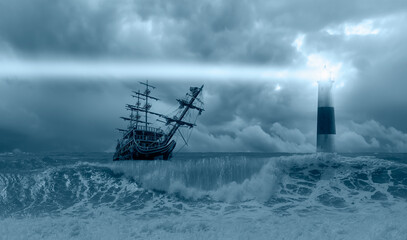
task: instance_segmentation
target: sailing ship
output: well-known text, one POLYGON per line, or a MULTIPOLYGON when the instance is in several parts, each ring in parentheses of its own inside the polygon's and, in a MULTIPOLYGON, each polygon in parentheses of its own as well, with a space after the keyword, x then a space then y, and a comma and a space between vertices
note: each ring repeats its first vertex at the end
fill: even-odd
POLYGON ((125 108, 131 112, 129 117, 120 117, 124 120, 129 122, 127 129, 117 129, 124 134, 122 139, 118 140, 115 153, 113 157, 113 161, 124 160, 167 160, 172 157, 172 153, 176 145, 176 141, 172 139, 178 131, 187 145, 187 141, 180 131, 181 126, 191 129, 196 126, 195 122, 189 122, 185 120, 192 110, 197 113, 196 117, 204 111, 203 107, 203 103, 199 97, 202 93, 203 85, 200 87, 190 87, 190 90, 183 99, 176 99, 179 104, 179 107, 176 114, 172 117, 159 113, 151 111, 151 101, 159 101, 159 99, 151 95, 151 90, 156 88, 147 82, 140 82, 145 88, 144 92, 134 91, 132 96, 137 99, 135 105, 127 104, 125 108), (148 119, 152 116, 158 117, 157 121, 166 125, 166 131, 159 127, 154 127, 148 119))

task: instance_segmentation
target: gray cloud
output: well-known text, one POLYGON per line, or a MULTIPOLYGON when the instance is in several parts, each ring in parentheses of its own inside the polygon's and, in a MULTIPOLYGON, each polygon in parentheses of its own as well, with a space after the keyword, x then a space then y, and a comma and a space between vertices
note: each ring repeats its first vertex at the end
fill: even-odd
POLYGON ((5 81, 0 83, 1 89, 2 103, 0 107, 1 116, 0 123, 1 128, 0 132, 0 151, 9 151, 16 148, 26 151, 69 151, 102 150, 112 144, 111 139, 115 137, 111 127, 120 123, 118 117, 123 112, 120 103, 125 101, 120 94, 121 85, 94 84, 90 82, 78 83, 72 83, 64 81, 56 83, 50 82, 35 82, 5 81), (104 112, 109 108, 109 113, 104 112))
POLYGON ((91 2, 75 1, 64 2, 60 1, 39 0, 27 2, 23 0, 4 3, 0 11, 0 38, 4 45, 11 46, 17 54, 32 56, 76 56, 85 57, 96 56, 109 58, 114 57, 121 57, 143 59, 165 59, 246 62, 257 62, 290 63, 295 52, 290 43, 297 33, 283 29, 270 28, 262 23, 257 25, 258 11, 256 6, 246 1, 233 1, 189 3, 161 1, 125 1, 118 4, 103 0, 91 2))
POLYGON ((339 152, 355 152, 374 151, 378 152, 382 151, 393 152, 407 152, 407 134, 393 127, 387 127, 373 120, 362 123, 356 123, 352 121, 346 126, 340 128, 340 132, 337 137, 337 147, 339 152))
POLYGON ((229 151, 238 152, 254 151, 261 152, 312 152, 315 150, 315 146, 311 143, 307 141, 307 136, 297 129, 289 129, 278 123, 274 123, 270 129, 268 129, 269 134, 259 126, 255 125, 244 126, 243 128, 233 132, 233 134, 221 133, 216 135, 206 131, 196 131, 191 139, 194 144, 192 144, 188 151, 206 151, 225 152, 229 151))
POLYGON ((114 12, 117 8, 107 1, 100 1, 100 6, 96 9, 92 9, 89 4, 82 1, 53 1, 47 0, 25 1, 21 1, 3 1, 0 10, 0 39, 14 48, 17 53, 24 55, 57 55, 66 54, 70 55, 75 54, 98 55, 105 52, 106 47, 110 44, 112 27, 110 23, 116 21, 114 12))
MULTIPOLYGON (((225 63, 268 66, 293 71, 306 65, 310 54, 319 54, 343 65, 343 74, 336 82, 345 82, 344 87, 334 89, 338 129, 338 150, 343 151, 406 151, 405 144, 407 113, 403 110, 407 104, 405 96, 406 83, 406 32, 407 5, 404 0, 388 1, 290 1, 201 1, 127 0, 119 3, 110 1, 55 1, 47 0, 25 1, 0 1, 0 60, 5 61, 15 58, 48 59, 58 61, 58 59, 123 60, 206 63, 217 64, 225 63), (348 35, 344 33, 345 26, 358 24, 370 20, 372 27, 381 31, 375 35, 348 35), (297 49, 292 42, 300 35, 305 36, 301 48, 297 49)), ((112 129, 123 126, 118 116, 125 114, 123 105, 131 100, 129 90, 137 88, 137 79, 98 80, 80 79, 73 82, 68 79, 38 81, 11 76, 0 79, 0 152, 20 148, 25 151, 46 150, 77 151, 101 151, 112 148, 117 135, 112 129)), ((205 83, 206 110, 198 122, 199 127, 191 139, 190 151, 312 151, 315 142, 316 98, 316 87, 301 78, 280 79, 272 76, 266 80, 250 79, 241 82, 230 78, 220 82, 197 80, 198 84, 205 83), (282 90, 276 91, 277 84, 282 90)), ((157 93, 166 105, 160 105, 162 109, 176 106, 174 100, 185 93, 192 81, 165 81, 157 78, 157 93)))
POLYGON ((284 64, 289 64, 298 56, 291 44, 298 33, 312 34, 325 27, 346 22, 356 22, 366 18, 378 17, 400 12, 406 9, 405 1, 392 1, 392 3, 378 1, 373 4, 369 1, 342 1, 337 3, 322 1, 305 2, 301 1, 233 1, 227 0, 214 2, 210 1, 191 2, 187 1, 165 1, 161 0, 149 1, 122 1, 118 3, 103 0, 95 1, 59 1, 41 0, 31 1, 15 0, 1 3, 0 14, 0 40, 15 49, 17 53, 25 55, 51 55, 119 57, 166 59, 244 62, 284 64))

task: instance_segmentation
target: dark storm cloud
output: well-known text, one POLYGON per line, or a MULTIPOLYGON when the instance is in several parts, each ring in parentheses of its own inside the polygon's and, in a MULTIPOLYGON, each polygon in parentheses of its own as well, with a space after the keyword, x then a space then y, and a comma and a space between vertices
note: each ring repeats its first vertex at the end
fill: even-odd
POLYGON ((107 2, 102 3, 99 9, 91 9, 88 4, 81 1, 41 0, 30 1, 22 0, 17 1, 1 1, 0 14, 0 40, 11 46, 17 52, 23 55, 44 55, 48 54, 55 55, 66 54, 68 55, 75 54, 98 55, 105 52, 110 43, 111 38, 110 34, 113 26, 111 23, 116 21, 114 12, 117 8, 107 2))
POLYGON ((113 144, 114 130, 108 127, 120 124, 118 117, 121 113, 121 102, 127 101, 120 98, 121 86, 104 83, 92 84, 91 82, 73 83, 64 81, 56 83, 50 82, 14 81, 2 81, 1 88, 2 103, 0 105, 1 116, 0 123, 0 151, 10 151, 16 148, 26 151, 82 151, 89 150, 100 151, 105 150, 113 144))
MULTIPOLYGON (((0 60, 19 58, 44 59, 60 59, 121 60, 126 59, 148 61, 244 64, 281 67, 294 71, 306 65, 310 54, 322 55, 342 64, 346 79, 337 79, 345 83, 344 88, 334 89, 338 129, 338 150, 343 151, 406 151, 407 113, 403 110, 407 104, 404 91, 407 87, 406 27, 407 5, 405 0, 390 1, 261 1, 186 1, 147 0, 105 1, 20 0, 10 1, 0 0, 0 60), (354 26, 371 20, 371 27, 378 30, 379 34, 345 34, 346 26, 354 26), (292 44, 301 34, 304 38, 301 48, 292 44)), ((126 126, 117 117, 125 114, 123 106, 131 100, 129 90, 138 88, 136 79, 130 80, 116 79, 99 81, 82 79, 74 82, 62 79, 37 82, 28 78, 22 80, 11 77, 0 79, 0 151, 10 151, 17 148, 27 151, 43 150, 80 151, 95 151, 112 150, 117 136, 113 128, 126 126)), ((272 76, 266 81, 225 79, 219 82, 198 80, 196 86, 205 83, 205 97, 206 108, 191 139, 189 151, 273 151, 306 152, 313 151, 315 143, 316 87, 306 80, 297 78, 280 80, 272 76)), ((174 99, 183 95, 192 83, 185 80, 181 82, 156 80, 157 92, 162 100, 170 103, 162 107, 175 107, 174 99)))
POLYGON ((235 62, 259 62, 290 63, 295 53, 290 41, 295 37, 295 32, 279 28, 270 28, 261 22, 257 23, 257 10, 250 2, 242 1, 227 1, 214 3, 209 1, 196 3, 160 1, 124 1, 119 4, 114 4, 109 1, 52 1, 48 0, 28 1, 21 0, 4 3, 0 11, 0 39, 4 45, 10 46, 17 54, 26 55, 45 55, 90 57, 90 56, 164 59, 193 60, 219 60, 235 62))
POLYGON ((165 59, 243 62, 288 64, 298 57, 291 44, 298 33, 310 33, 318 31, 324 27, 348 21, 354 21, 399 12, 406 7, 405 1, 377 1, 373 4, 369 1, 314 1, 310 2, 300 1, 233 1, 229 0, 219 1, 202 1, 196 2, 184 1, 144 0, 113 2, 109 1, 85 1, 37 0, 33 1, 18 0, 0 2, 0 41, 22 55, 45 55, 89 57, 93 55, 107 57, 120 57, 165 59))

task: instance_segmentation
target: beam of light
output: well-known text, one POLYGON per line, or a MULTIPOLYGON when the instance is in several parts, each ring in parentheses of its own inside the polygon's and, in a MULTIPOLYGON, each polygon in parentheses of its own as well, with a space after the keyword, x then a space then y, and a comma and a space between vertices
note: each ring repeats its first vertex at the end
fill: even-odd
POLYGON ((321 81, 334 80, 340 77, 340 73, 343 65, 341 62, 332 62, 322 55, 316 54, 312 54, 307 57, 307 65, 309 69, 313 69, 312 73, 316 74, 312 77, 315 85, 317 81, 321 81))
MULTIPOLYGON (((164 79, 175 80, 193 79, 202 80, 259 80, 263 81, 272 80, 302 80, 318 81, 320 70, 313 65, 301 67, 293 67, 279 68, 263 65, 258 66, 252 65, 245 65, 189 63, 142 62, 130 61, 89 61, 79 60, 75 61, 57 60, 29 60, 16 60, 0 61, 0 77, 5 78, 46 79, 109 79, 132 78, 164 79)), ((311 63, 315 60, 311 59, 311 63)))

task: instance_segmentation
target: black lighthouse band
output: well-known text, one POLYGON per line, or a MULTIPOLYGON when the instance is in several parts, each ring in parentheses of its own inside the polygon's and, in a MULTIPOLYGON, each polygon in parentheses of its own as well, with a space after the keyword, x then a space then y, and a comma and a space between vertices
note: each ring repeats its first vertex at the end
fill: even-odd
POLYGON ((334 107, 318 107, 317 123, 317 133, 318 135, 323 134, 336 134, 335 122, 334 107))

